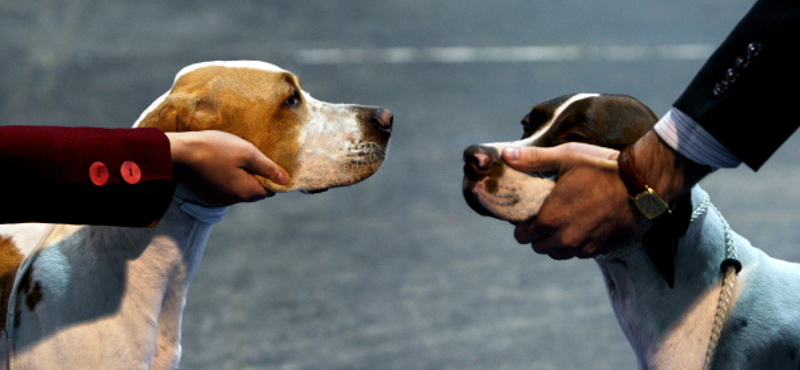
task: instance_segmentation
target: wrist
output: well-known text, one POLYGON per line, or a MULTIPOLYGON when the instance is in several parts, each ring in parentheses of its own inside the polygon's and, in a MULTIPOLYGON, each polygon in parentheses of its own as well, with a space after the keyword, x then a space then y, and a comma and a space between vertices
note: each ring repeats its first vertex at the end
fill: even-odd
POLYGON ((185 171, 192 161, 193 161, 192 156, 197 155, 198 151, 190 149, 192 145, 191 135, 188 133, 181 133, 170 132, 165 133, 169 140, 170 146, 170 152, 176 177, 183 177, 185 171))
POLYGON ((662 140, 654 131, 650 131, 633 145, 633 152, 636 159, 635 165, 647 185, 651 187, 667 202, 671 202, 687 192, 704 177, 713 170, 710 167, 696 163, 681 155, 662 140))
POLYGON ((165 133, 169 141, 170 145, 171 156, 173 163, 180 162, 180 158, 184 155, 184 145, 182 136, 176 133, 172 132, 165 133))

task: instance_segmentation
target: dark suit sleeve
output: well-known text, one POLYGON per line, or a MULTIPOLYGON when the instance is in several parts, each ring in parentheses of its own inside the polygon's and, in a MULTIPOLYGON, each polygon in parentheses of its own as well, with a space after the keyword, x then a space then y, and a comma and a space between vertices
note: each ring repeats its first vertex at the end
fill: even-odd
POLYGON ((675 102, 675 107, 689 115, 750 167, 757 170, 799 126, 796 111, 800 71, 796 51, 800 42, 800 1, 780 0, 760 0, 756 4, 711 57, 679 99, 675 102))
POLYGON ((40 222, 144 227, 153 224, 163 215, 171 200, 174 191, 172 163, 169 142, 165 134, 157 129, 147 128, 133 129, 70 128, 62 127, 0 126, 0 200, 0 223, 40 222))

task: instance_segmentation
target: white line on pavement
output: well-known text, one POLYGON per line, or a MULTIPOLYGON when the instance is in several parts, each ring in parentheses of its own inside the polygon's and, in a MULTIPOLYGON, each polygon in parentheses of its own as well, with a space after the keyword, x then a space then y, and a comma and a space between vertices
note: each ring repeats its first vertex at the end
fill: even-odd
POLYGON ((715 50, 714 45, 696 44, 644 46, 640 45, 595 46, 566 45, 552 46, 466 47, 435 47, 419 48, 407 47, 385 48, 350 48, 304 49, 296 52, 296 59, 299 63, 309 65, 354 64, 396 64, 429 63, 455 64, 460 63, 513 63, 566 62, 583 60, 592 61, 614 61, 618 62, 633 61, 676 60, 704 60, 715 50))

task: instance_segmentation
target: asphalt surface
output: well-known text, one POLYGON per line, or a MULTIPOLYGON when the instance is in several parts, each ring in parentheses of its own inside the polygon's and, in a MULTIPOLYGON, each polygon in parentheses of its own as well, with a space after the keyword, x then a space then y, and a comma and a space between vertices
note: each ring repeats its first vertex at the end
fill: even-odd
MULTIPOLYGON (((241 1, 224 4, 208 0, 174 1, 3 0, 0 9, 0 124, 128 127, 153 100, 168 89, 177 70, 193 62, 221 59, 257 59, 273 62, 300 75, 306 90, 321 100, 379 105, 395 111, 395 128, 388 158, 380 172, 361 184, 316 195, 283 194, 258 203, 235 206, 214 231, 191 289, 184 316, 182 369, 634 369, 636 360, 614 318, 599 271, 591 260, 556 262, 514 242, 510 225, 473 214, 460 193, 462 149, 473 143, 515 139, 522 134, 518 122, 534 103, 572 92, 608 92, 634 95, 662 115, 701 66, 710 48, 718 44, 746 11, 752 1, 561 0, 471 2, 452 0, 241 1), (515 47, 549 46, 555 55, 515 47), (694 46, 691 53, 678 53, 673 45, 694 46), (530 52, 516 59, 507 57, 520 50, 530 52)), ((774 256, 800 262, 799 167, 800 142, 792 138, 758 174, 744 168, 720 171, 703 184, 735 229, 774 256)), ((738 122, 759 129, 763 123, 738 122)))

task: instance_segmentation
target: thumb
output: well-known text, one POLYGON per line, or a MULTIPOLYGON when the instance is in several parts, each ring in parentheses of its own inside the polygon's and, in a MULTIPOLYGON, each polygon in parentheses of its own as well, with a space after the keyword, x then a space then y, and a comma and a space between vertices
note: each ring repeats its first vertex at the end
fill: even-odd
POLYGON ((273 161, 261 152, 256 149, 248 159, 244 165, 243 168, 249 172, 269 179, 275 183, 281 185, 285 185, 289 183, 290 177, 286 171, 273 161))
POLYGON ((554 148, 532 147, 529 146, 523 147, 510 146, 503 149, 502 155, 505 162, 511 167, 520 171, 526 172, 545 171, 554 171, 558 172, 562 166, 562 157, 553 152, 554 148))
POLYGON ((508 147, 503 150, 503 158, 510 167, 526 172, 543 171, 550 171, 561 172, 577 165, 590 165, 605 168, 616 168, 616 160, 619 152, 616 150, 586 143, 574 143, 570 142, 553 147, 508 147))

